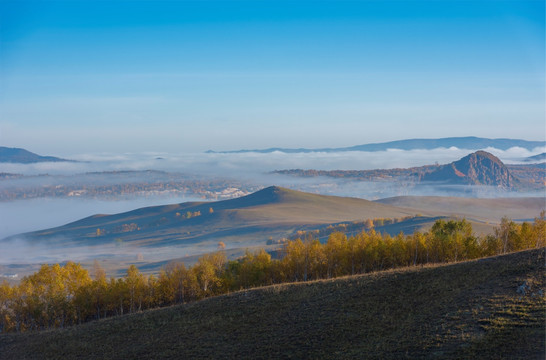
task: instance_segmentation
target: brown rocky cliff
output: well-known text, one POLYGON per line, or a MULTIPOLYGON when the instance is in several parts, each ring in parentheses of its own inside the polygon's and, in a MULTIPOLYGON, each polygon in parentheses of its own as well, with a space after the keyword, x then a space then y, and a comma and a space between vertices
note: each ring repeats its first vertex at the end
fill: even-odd
POLYGON ((503 188, 511 188, 515 187, 518 181, 510 172, 500 159, 489 153, 484 151, 478 151, 468 155, 457 161, 441 166, 436 170, 425 175, 422 180, 425 181, 440 181, 451 184, 484 185, 496 186, 503 188))

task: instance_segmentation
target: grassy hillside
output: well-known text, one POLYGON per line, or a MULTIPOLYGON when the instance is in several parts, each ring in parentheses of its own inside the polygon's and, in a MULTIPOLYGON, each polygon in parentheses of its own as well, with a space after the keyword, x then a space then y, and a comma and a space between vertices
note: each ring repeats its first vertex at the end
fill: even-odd
POLYGON ((418 358, 543 359, 545 351, 545 281, 544 276, 545 248, 456 264, 384 272, 323 281, 272 286, 207 299, 199 302, 94 322, 66 329, 31 333, 0 335, 0 358, 7 359, 58 358, 253 358, 370 358, 385 359, 418 358), (518 290, 523 284, 527 286, 524 293, 518 290))
POLYGON ((249 195, 235 199, 213 202, 194 202, 142 208, 125 213, 110 215, 96 215, 56 228, 24 234, 25 239, 41 242, 54 240, 70 244, 94 245, 100 243, 111 243, 115 238, 135 244, 150 246, 159 246, 182 241, 189 243, 199 242, 212 238, 217 242, 224 237, 235 236, 254 241, 258 239, 265 241, 266 237, 259 234, 265 229, 269 229, 267 237, 283 234, 295 227, 307 224, 319 224, 379 217, 391 218, 414 215, 411 210, 398 208, 361 199, 319 195, 295 191, 278 187, 270 187, 249 195), (187 212, 200 214, 189 218, 184 217, 187 212), (136 224, 132 229, 124 230, 123 225, 136 224), (102 234, 97 236, 97 229, 102 229, 102 234), (277 233, 270 234, 276 227, 277 233))

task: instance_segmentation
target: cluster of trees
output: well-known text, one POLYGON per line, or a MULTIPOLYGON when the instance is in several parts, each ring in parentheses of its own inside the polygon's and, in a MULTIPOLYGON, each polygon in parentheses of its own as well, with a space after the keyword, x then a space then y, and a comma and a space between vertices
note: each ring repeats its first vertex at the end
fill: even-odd
POLYGON ((137 312, 142 310, 192 301, 241 289, 285 282, 314 280, 422 264, 465 260, 531 248, 546 247, 546 221, 543 213, 532 223, 518 224, 504 217, 493 235, 477 236, 473 234, 471 224, 464 220, 437 221, 429 232, 392 237, 386 234, 382 235, 372 230, 348 237, 342 232, 332 233, 324 244, 308 234, 306 238, 286 242, 282 250, 283 256, 276 261, 264 250, 253 253, 247 252, 243 258, 228 262, 223 251, 202 256, 192 267, 187 267, 182 263, 169 263, 157 276, 141 274, 134 264, 130 266, 125 277, 107 279, 104 271, 96 261, 92 276, 78 264, 69 262, 64 265, 43 265, 38 272, 25 278, 17 285, 10 286, 6 281, 0 285, 0 332, 35 330, 71 325, 105 317, 137 312))
POLYGON ((178 211, 175 215, 176 217, 180 217, 182 219, 189 219, 193 217, 201 216, 201 212, 199 211, 194 212, 188 211, 184 214, 180 214, 178 211))
POLYGON ((316 238, 321 239, 327 238, 331 234, 335 232, 342 232, 346 234, 354 234, 377 227, 380 227, 401 222, 420 217, 422 215, 417 215, 415 216, 407 216, 400 218, 381 218, 367 219, 363 221, 355 221, 347 223, 332 224, 322 228, 313 230, 299 230, 293 235, 287 238, 278 240, 276 242, 271 239, 267 244, 272 244, 277 243, 281 244, 288 241, 304 238, 310 235, 316 238))
MULTIPOLYGON (((130 232, 142 230, 140 225, 136 223, 127 223, 109 229, 97 228, 94 233, 96 237, 104 236, 110 234, 114 234, 130 232)), ((174 217, 179 220, 183 220, 190 219, 195 217, 202 216, 201 211, 188 211, 183 214, 179 212, 175 213, 174 217)), ((142 228, 147 228, 161 226, 169 223, 171 221, 166 217, 162 217, 142 226, 142 228)), ((212 207, 208 210, 211 215, 214 211, 212 207)))

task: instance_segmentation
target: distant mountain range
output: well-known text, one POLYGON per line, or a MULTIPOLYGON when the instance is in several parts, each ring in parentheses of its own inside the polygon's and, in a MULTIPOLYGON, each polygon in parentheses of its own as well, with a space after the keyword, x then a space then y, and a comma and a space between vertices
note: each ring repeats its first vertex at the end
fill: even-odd
POLYGON ((417 185, 424 182, 431 183, 453 185, 486 185, 508 190, 515 190, 545 187, 545 176, 541 168, 519 165, 514 166, 514 170, 518 173, 518 177, 511 173, 510 168, 494 155, 484 151, 477 151, 449 164, 441 165, 432 165, 403 169, 355 170, 350 171, 340 170, 305 170, 299 169, 274 171, 274 173, 304 177, 325 176, 366 181, 392 181, 401 180, 408 181, 417 185))
POLYGON ((410 139, 379 143, 366 144, 349 147, 337 148, 318 148, 314 149, 300 148, 296 149, 286 148, 272 148, 255 150, 214 151, 210 150, 206 153, 244 153, 248 152, 269 153, 277 151, 287 153, 331 152, 358 151, 365 151, 369 152, 382 151, 390 149, 411 150, 422 149, 429 150, 439 148, 445 148, 456 147, 460 149, 476 150, 488 148, 489 147, 504 150, 515 147, 520 147, 528 150, 532 150, 538 147, 542 147, 546 146, 546 141, 531 141, 516 139, 494 139, 474 137, 447 137, 449 138, 431 139, 410 139))
POLYGON ((59 162, 74 161, 51 156, 42 156, 21 148, 0 147, 0 163, 24 163, 22 164, 45 162, 59 162))

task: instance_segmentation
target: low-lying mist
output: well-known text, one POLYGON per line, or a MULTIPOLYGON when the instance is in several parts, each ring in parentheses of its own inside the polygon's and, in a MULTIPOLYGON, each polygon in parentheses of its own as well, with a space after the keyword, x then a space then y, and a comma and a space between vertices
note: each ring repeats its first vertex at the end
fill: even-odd
MULTIPOLYGON (((452 147, 429 150, 392 150, 373 152, 363 152, 359 151, 339 152, 285 153, 281 152, 263 153, 203 153, 169 154, 165 153, 87 154, 74 155, 70 158, 81 162, 67 162, 24 164, 0 163, 0 173, 11 173, 29 175, 47 174, 54 175, 71 175, 88 172, 134 170, 158 170, 188 174, 228 177, 255 176, 274 170, 289 169, 344 170, 360 170, 402 168, 427 165, 436 163, 443 164, 457 160, 474 151, 452 147)), ((537 148, 532 151, 515 147, 505 151, 492 148, 483 149, 498 157, 505 163, 520 163, 527 157, 545 152, 546 148, 537 148)))
MULTIPOLYGON (((12 235, 54 227, 61 226, 80 219, 86 217, 97 214, 113 214, 128 211, 142 207, 201 200, 194 198, 177 198, 161 197, 154 197, 138 198, 115 201, 97 200, 93 199, 73 198, 53 199, 49 198, 43 199, 22 200, 7 202, 0 202, 0 240, 4 238, 12 235)), ((4 250, 0 244, 0 257, 4 250)))
MULTIPOLYGON (((0 163, 0 173, 24 174, 23 178, 7 178, 0 180, 0 190, 10 191, 14 187, 34 187, 62 185, 73 183, 84 185, 126 183, 147 180, 153 175, 144 173, 110 174, 88 174, 95 172, 157 170, 175 174, 184 179, 200 179, 223 178, 227 187, 230 183, 239 182, 249 185, 248 190, 273 185, 282 186, 298 190, 331 195, 358 197, 372 200, 400 195, 433 195, 477 197, 544 196, 544 192, 530 193, 510 193, 493 187, 418 185, 401 181, 391 182, 387 181, 369 182, 336 179, 325 177, 301 178, 268 173, 276 169, 357 170, 404 168, 434 164, 443 164, 460 159, 473 151, 456 148, 440 148, 433 150, 392 150, 377 152, 293 153, 208 153, 186 154, 149 153, 139 154, 82 154, 69 157, 82 162, 20 164, 0 163), (51 176, 35 176, 40 174, 48 174, 51 176)), ((147 206, 198 200, 203 198, 189 194, 185 196, 150 193, 137 193, 129 195, 113 194, 108 199, 76 197, 68 198, 48 198, 0 202, 0 239, 16 234, 58 226, 99 213, 117 213, 147 206)), ((520 163, 524 158, 546 151, 542 147, 531 151, 520 148, 513 148, 508 150, 486 149, 507 163, 520 163)))

